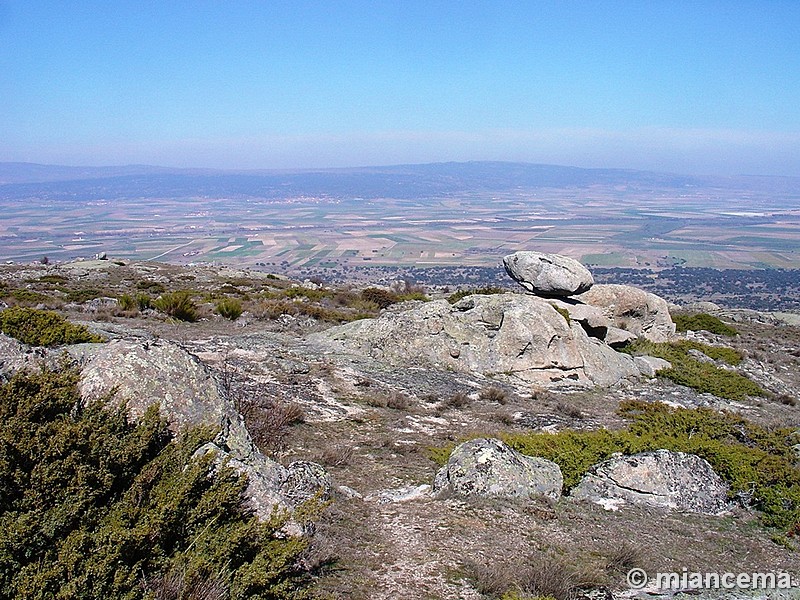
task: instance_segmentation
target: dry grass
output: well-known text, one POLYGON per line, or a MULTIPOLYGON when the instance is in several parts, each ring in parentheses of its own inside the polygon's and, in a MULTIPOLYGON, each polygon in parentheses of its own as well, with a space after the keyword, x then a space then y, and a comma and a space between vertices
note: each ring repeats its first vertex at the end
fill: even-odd
POLYGON ((412 401, 407 395, 397 391, 393 391, 388 393, 371 395, 367 399, 367 403, 371 406, 378 408, 388 408, 396 410, 409 410, 412 405, 412 401))
POLYGON ((335 466, 336 467, 345 466, 349 464, 353 456, 353 450, 352 446, 340 444, 333 445, 329 445, 324 448, 319 457, 319 462, 327 467, 335 466))
POLYGON ((185 573, 174 571, 152 579, 142 581, 142 589, 155 600, 223 600, 229 597, 229 590, 226 581, 219 577, 212 577, 201 579, 197 577, 187 578, 185 573))
POLYGON ((609 573, 617 575, 624 574, 634 568, 641 568, 646 562, 643 549, 639 546, 627 542, 623 542, 611 550, 607 555, 607 560, 605 568, 609 573))
POLYGON ((494 561, 488 564, 468 561, 464 565, 477 591, 486 596, 496 598, 509 594, 515 594, 519 597, 553 598, 557 600, 575 600, 583 590, 604 588, 607 584, 607 577, 592 565, 576 565, 572 557, 551 553, 539 553, 525 563, 494 561))
POLYGON ((441 405, 443 409, 460 409, 466 407, 470 404, 471 400, 467 394, 463 392, 458 392, 443 400, 441 405))
POLYGON ((577 419, 584 419, 585 415, 578 407, 571 403, 563 401, 559 401, 556 405, 556 411, 562 415, 570 418, 577 419))
POLYGON ((504 389, 492 386, 482 389, 479 393, 479 398, 484 401, 502 404, 506 404, 509 399, 508 394, 504 389))

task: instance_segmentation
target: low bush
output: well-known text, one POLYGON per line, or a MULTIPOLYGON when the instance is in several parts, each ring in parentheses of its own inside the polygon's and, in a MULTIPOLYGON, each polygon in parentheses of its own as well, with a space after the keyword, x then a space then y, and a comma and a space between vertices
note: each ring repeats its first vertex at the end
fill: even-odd
POLYGON ((136 300, 131 295, 127 294, 123 294, 118 297, 118 304, 121 310, 128 312, 132 312, 138 310, 138 305, 136 300))
POLYGON ((138 293, 135 298, 138 309, 141 311, 151 308, 152 300, 148 294, 144 293, 138 293))
POLYGON ((66 294, 66 301, 72 302, 80 304, 96 298, 104 297, 106 293, 100 290, 88 288, 69 290, 66 294))
POLYGON ((150 294, 160 294, 165 293, 166 289, 164 285, 158 282, 143 280, 136 283, 136 289, 144 291, 150 294))
POLYGON ((443 410, 452 409, 458 409, 463 408, 469 405, 471 401, 469 395, 464 392, 457 392, 441 401, 441 407, 443 410))
POLYGON ((448 297, 447 300, 450 304, 454 304, 463 298, 470 295, 487 295, 502 294, 508 291, 506 289, 498 287, 489 286, 485 287, 471 289, 461 290, 455 292, 448 297))
POLYGON ((243 311, 242 304, 238 299, 230 298, 224 298, 216 303, 215 308, 216 312, 221 316, 232 321, 234 321, 240 317, 243 311))
POLYGON ((194 322, 198 320, 197 308, 189 293, 184 290, 175 292, 164 294, 158 298, 153 302, 153 307, 173 318, 181 321, 194 322))
POLYGON ((15 305, 24 306, 33 306, 42 305, 42 304, 51 306, 58 303, 55 299, 42 293, 26 289, 14 289, 7 292, 3 291, 3 297, 11 299, 15 305))
POLYGON ((33 281, 49 284, 54 284, 58 285, 63 284, 68 282, 68 278, 63 276, 54 274, 44 275, 33 281))
MULTIPOLYGON (((703 408, 694 409, 672 408, 660 403, 627 401, 620 404, 620 413, 631 421, 627 429, 614 432, 606 430, 586 431, 565 430, 555 434, 541 433, 506 434, 502 437, 510 446, 527 455, 544 457, 555 462, 562 468, 565 490, 574 487, 591 466, 618 452, 625 454, 664 449, 695 454, 707 460, 718 474, 730 485, 731 495, 739 498, 760 511, 764 524, 792 531, 800 522, 800 471, 795 464, 793 445, 800 441, 799 436, 792 429, 767 430, 737 415, 703 408)), ((440 459, 439 453, 431 455, 440 459)))
POLYGON ((677 332, 684 332, 688 330, 697 331, 701 330, 724 336, 732 337, 738 335, 738 330, 732 326, 725 323, 716 317, 705 313, 698 313, 694 314, 678 314, 672 315, 672 319, 676 326, 677 332))
POLYGON ((506 404, 508 401, 508 393, 504 390, 497 387, 491 386, 482 389, 479 393, 479 398, 484 401, 497 403, 500 404, 506 404))
POLYGON ((665 359, 671 363, 671 368, 659 370, 657 375, 696 390, 702 393, 710 393, 719 397, 734 400, 742 400, 748 396, 764 396, 765 392, 754 382, 739 373, 720 368, 712 364, 698 360, 689 354, 689 350, 697 350, 715 360, 720 360, 734 366, 742 361, 742 354, 731 348, 712 346, 689 340, 666 343, 656 343, 643 340, 638 340, 620 350, 635 355, 648 355, 665 359))
POLYGON ((286 516, 277 514, 269 522, 260 522, 242 503, 247 479, 228 468, 215 468, 211 456, 193 459, 194 450, 214 437, 215 431, 195 428, 175 440, 153 406, 136 425, 129 422, 123 409, 111 409, 98 402, 84 406, 77 388, 77 372, 45 372, 16 376, 0 387, 0 508, 0 587, 4 598, 140 599, 151 598, 305 598, 304 575, 298 566, 307 540, 277 536, 286 516))
POLYGON ((393 304, 400 302, 400 296, 390 291, 378 288, 371 287, 364 289, 361 293, 361 297, 364 301, 372 303, 383 309, 393 304))
POLYGON ((90 333, 84 326, 74 325, 58 314, 54 312, 21 307, 12 307, 0 312, 0 331, 26 344, 34 346, 54 346, 90 342, 101 342, 105 340, 101 337, 90 333))

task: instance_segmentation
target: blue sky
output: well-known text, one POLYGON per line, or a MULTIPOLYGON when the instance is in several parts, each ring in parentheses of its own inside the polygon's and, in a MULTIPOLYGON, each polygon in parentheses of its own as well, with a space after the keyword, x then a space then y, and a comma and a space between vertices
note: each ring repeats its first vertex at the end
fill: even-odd
POLYGON ((513 1, 236 1, 81 1, 0 0, 0 160, 85 165, 144 163, 177 166, 256 168, 347 166, 455 160, 515 160, 594 167, 621 167, 696 173, 800 174, 800 1, 513 1))

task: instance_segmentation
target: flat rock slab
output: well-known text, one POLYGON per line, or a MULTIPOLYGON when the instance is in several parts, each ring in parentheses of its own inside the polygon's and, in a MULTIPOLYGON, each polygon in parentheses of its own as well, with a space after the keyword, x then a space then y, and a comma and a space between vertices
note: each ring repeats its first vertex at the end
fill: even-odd
POLYGON ((594 283, 591 273, 578 261, 562 255, 541 253, 532 251, 521 251, 504 257, 503 262, 506 272, 511 277, 527 290, 535 294, 545 296, 570 296, 588 291, 594 283))
POLYGON ((728 511, 729 505, 727 494, 728 486, 714 471, 707 461, 693 454, 658 450, 627 456, 614 457, 598 464, 588 473, 572 491, 570 497, 577 499, 585 499, 612 509, 629 503, 704 514, 718 515, 728 511))

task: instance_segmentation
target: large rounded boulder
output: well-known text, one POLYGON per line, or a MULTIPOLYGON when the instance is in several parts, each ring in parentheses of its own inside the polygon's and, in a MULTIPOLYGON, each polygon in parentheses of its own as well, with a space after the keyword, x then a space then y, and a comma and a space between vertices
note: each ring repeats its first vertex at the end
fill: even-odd
POLYGON ((631 286, 616 284, 597 284, 586 292, 576 297, 583 303, 600 308, 608 319, 618 328, 625 330, 638 337, 655 342, 666 342, 676 329, 670 315, 667 302, 659 296, 631 286))
POLYGON ((570 494, 571 498, 588 500, 612 508, 628 503, 668 509, 714 515, 722 514, 729 509, 728 487, 707 461, 693 454, 663 450, 658 450, 627 456, 614 457, 598 464, 583 478, 570 494))
POLYGON ((470 373, 511 376, 522 381, 542 385, 561 384, 610 385, 625 377, 639 375, 639 370, 630 356, 618 353, 598 340, 589 337, 578 322, 570 322, 545 299, 525 294, 470 295, 453 305, 444 300, 429 302, 405 309, 399 308, 385 312, 375 319, 365 319, 334 327, 318 334, 315 339, 335 343, 339 350, 346 349, 366 354, 395 366, 423 366, 470 373))
POLYGON ((208 425, 218 431, 217 437, 197 450, 197 456, 213 452, 216 464, 228 466, 249 477, 247 494, 249 506, 263 519, 269 518, 274 508, 291 509, 315 495, 325 498, 330 493, 330 481, 322 468, 312 463, 293 463, 285 467, 267 457, 258 450, 233 402, 225 395, 210 371, 198 358, 175 343, 163 340, 117 340, 106 344, 92 344, 73 348, 72 352, 80 357, 83 364, 79 386, 84 401, 95 401, 108 398, 113 403, 124 404, 133 420, 140 418, 151 404, 157 404, 172 431, 176 433, 196 425, 208 425))
POLYGON ((568 257, 556 254, 549 254, 531 251, 520 251, 503 258, 503 264, 508 275, 529 291, 537 295, 550 297, 569 296, 582 293, 590 289, 594 282, 592 275, 581 263, 568 257))
POLYGON ((542 458, 526 456, 512 449, 500 440, 477 438, 464 443, 455 448, 446 464, 436 475, 433 488, 434 494, 446 491, 463 496, 508 497, 525 498, 539 496, 555 499, 560 497, 563 484, 563 476, 557 464, 542 458))

